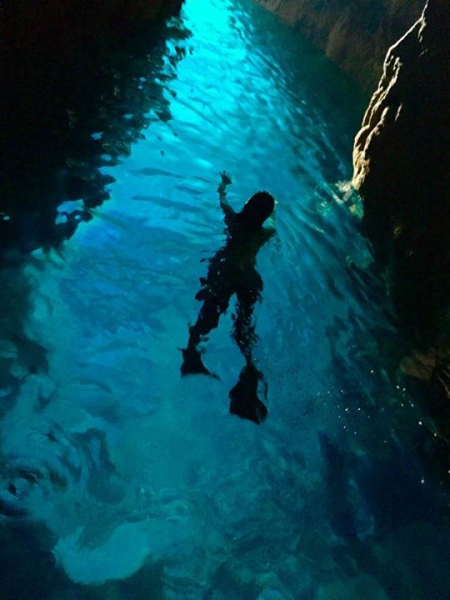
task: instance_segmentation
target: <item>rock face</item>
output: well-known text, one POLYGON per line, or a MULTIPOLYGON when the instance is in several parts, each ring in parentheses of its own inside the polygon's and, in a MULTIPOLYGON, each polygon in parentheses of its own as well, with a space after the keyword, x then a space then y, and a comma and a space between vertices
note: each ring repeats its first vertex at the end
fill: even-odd
POLYGON ((106 28, 114 25, 117 27, 131 21, 151 20, 173 14, 180 8, 183 0, 100 0, 90 3, 77 0, 41 0, 37 2, 30 0, 20 0, 16 3, 0 3, 0 31, 3 48, 27 49, 31 52, 43 44, 68 49, 79 45, 80 41, 101 32, 106 28))
POLYGON ((353 185, 364 201, 364 225, 380 263, 384 266, 401 327, 409 339, 412 352, 402 363, 403 372, 423 382, 428 411, 438 424, 441 432, 450 442, 450 3, 446 0, 294 0, 255 0, 291 25, 295 26, 334 61, 368 89, 376 88, 355 141, 353 185))
POLYGON ((381 68, 386 51, 416 20, 424 6, 426 0, 351 0, 276 0, 255 0, 260 4, 278 15, 287 23, 299 27, 303 34, 316 45, 324 50, 327 56, 357 80, 367 89, 373 90, 381 74, 381 68))
POLYGON ((450 5, 447 0, 428 0, 422 16, 402 38, 389 49, 384 65, 383 74, 365 115, 362 126, 355 140, 353 185, 364 201, 364 223, 377 255, 389 267, 392 292, 402 328, 409 336, 418 353, 403 364, 407 373, 432 382, 434 391, 441 400, 450 396, 450 60, 450 5))

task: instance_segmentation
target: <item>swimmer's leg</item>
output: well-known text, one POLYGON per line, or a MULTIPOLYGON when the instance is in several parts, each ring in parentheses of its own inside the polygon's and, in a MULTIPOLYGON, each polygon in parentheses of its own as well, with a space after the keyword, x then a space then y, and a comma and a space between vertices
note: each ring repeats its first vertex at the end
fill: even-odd
POLYGON ((253 361, 252 356, 253 346, 258 338, 255 331, 255 324, 253 318, 254 307, 260 296, 258 290, 250 289, 238 290, 237 297, 236 314, 234 318, 233 333, 233 337, 246 361, 246 365, 250 365, 253 361))
POLYGON ((248 289, 237 292, 238 301, 234 325, 233 336, 246 362, 240 374, 238 382, 229 393, 230 401, 230 413, 259 424, 264 421, 268 414, 267 408, 257 395, 259 382, 264 382, 263 374, 254 366, 252 355, 253 346, 257 339, 253 317, 254 305, 260 296, 259 289, 248 289))
POLYGON ((184 376, 190 374, 202 374, 218 377, 206 369, 201 359, 201 354, 197 347, 203 338, 209 334, 213 329, 217 328, 221 314, 224 313, 228 306, 231 292, 227 291, 219 295, 211 295, 205 299, 195 324, 189 328, 189 338, 187 348, 182 350, 183 356, 183 363, 181 367, 181 374, 184 376))

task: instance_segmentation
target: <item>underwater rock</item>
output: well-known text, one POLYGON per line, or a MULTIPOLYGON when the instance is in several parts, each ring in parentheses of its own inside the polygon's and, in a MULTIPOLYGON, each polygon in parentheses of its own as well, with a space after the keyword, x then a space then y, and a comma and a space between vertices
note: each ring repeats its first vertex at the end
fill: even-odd
POLYGON ((388 600, 387 596, 374 577, 364 574, 362 574, 354 578, 341 579, 324 584, 319 587, 317 593, 317 600, 347 600, 351 598, 369 600, 388 600))
POLYGON ((0 516, 5 517, 25 517, 27 513, 26 512, 25 508, 21 505, 19 499, 18 501, 16 490, 14 485, 10 483, 9 489, 0 491, 0 516))
MULTIPOLYGON (((363 199, 365 229, 374 246, 375 253, 388 270, 393 299, 401 326, 415 349, 413 357, 403 362, 402 367, 405 374, 440 383, 440 391, 450 398, 450 392, 445 382, 450 363, 450 279, 449 275, 450 257, 450 125, 450 5, 443 0, 429 0, 420 19, 387 53, 383 74, 364 117, 361 129, 355 139, 353 158, 354 164, 353 185, 363 199)), ((444 434, 450 438, 450 430, 444 434)))
POLYGON ((92 584, 99 585, 109 580, 124 579, 137 572, 143 565, 146 558, 150 551, 148 536, 139 524, 133 523, 124 523, 115 528, 103 544, 93 547, 84 547, 80 542, 80 532, 77 531, 59 540, 53 551, 58 565, 60 565, 73 582, 85 584, 92 584), (125 546, 127 551, 123 552, 125 546))
POLYGON ((4 417, 1 429, 0 460, 0 520, 25 518, 29 521, 46 523, 54 533, 75 528, 84 514, 89 516, 95 512, 93 506, 102 506, 103 517, 108 511, 115 514, 123 508, 127 490, 126 483, 122 481, 110 459, 108 442, 104 431, 88 427, 81 431, 66 431, 41 413, 38 418, 33 411, 34 403, 32 396, 33 385, 23 386, 23 394, 12 411, 4 417))
POLYGON ((264 590, 258 595, 257 600, 285 600, 285 598, 279 591, 274 589, 269 588, 264 590))
POLYGON ((317 46, 325 51, 327 56, 368 89, 374 88, 380 75, 384 57, 387 50, 419 16, 426 0, 410 0, 406 2, 395 0, 354 0, 350 3, 346 0, 255 0, 260 4, 280 16, 282 20, 300 29, 302 33, 317 46))

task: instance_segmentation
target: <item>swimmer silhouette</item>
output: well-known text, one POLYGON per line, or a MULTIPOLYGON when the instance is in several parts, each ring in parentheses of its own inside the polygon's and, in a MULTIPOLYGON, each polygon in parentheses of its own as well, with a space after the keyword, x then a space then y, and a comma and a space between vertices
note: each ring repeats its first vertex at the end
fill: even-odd
MULTIPOLYGON (((231 296, 235 294, 237 299, 232 336, 245 360, 245 365, 241 372, 237 383, 230 392, 230 413, 259 424, 266 418, 268 412, 266 406, 257 396, 259 381, 264 382, 263 375, 254 365, 252 354, 253 346, 257 339, 253 317, 254 304, 260 299, 263 286, 262 278, 255 268, 257 253, 275 232, 273 222, 271 227, 262 227, 273 213, 275 202, 274 198, 270 193, 263 191, 257 192, 246 203, 241 211, 236 213, 226 200, 226 187, 232 183, 229 175, 223 170, 218 190, 220 199, 220 205, 224 212, 226 239, 225 243, 209 261, 207 278, 200 278, 201 288, 194 298, 203 302, 196 323, 189 328, 189 338, 187 348, 182 350, 183 362, 181 369, 182 375, 203 374, 218 378, 204 366, 198 346, 212 330, 218 326, 220 316, 227 310, 231 296)), ((265 396, 268 389, 265 385, 265 396)))

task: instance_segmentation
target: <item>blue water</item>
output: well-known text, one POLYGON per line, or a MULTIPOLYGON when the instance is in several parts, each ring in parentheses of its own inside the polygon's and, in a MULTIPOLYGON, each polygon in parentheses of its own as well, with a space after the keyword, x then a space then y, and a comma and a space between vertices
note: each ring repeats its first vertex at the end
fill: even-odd
MULTIPOLYGON (((25 598, 20 586, 29 578, 32 599, 88 598, 221 600, 444 600, 448 597, 450 552, 447 504, 439 479, 421 450, 435 437, 398 367, 406 352, 383 283, 374 266, 369 245, 360 232, 361 206, 349 190, 352 142, 367 99, 317 51, 259 7, 243 0, 188 0, 173 29, 185 32, 167 40, 163 61, 142 61, 135 85, 146 101, 140 136, 124 131, 122 152, 111 146, 107 121, 91 137, 102 150, 100 173, 109 177, 108 198, 58 251, 37 249, 25 261, 2 272, 4 336, 0 348, 5 371, 1 392, 5 403, 0 427, 2 531, 4 598, 25 598), (268 419, 260 426, 228 414, 229 394, 244 362, 231 337, 233 303, 205 344, 204 364, 220 377, 180 377, 181 353, 201 305, 194 299, 210 258, 225 241, 223 219, 216 189, 225 168, 233 177, 228 200, 237 211, 256 190, 266 189, 276 196, 276 235, 259 253, 257 267, 264 282, 263 300, 255 308, 256 332, 255 359, 268 384, 268 419), (162 86, 162 95, 152 100, 149 84, 162 86)), ((83 209, 82 199, 61 198, 59 222, 64 223, 68 213, 83 209)), ((131 123, 141 109, 131 100, 122 104, 120 120, 131 123)))

